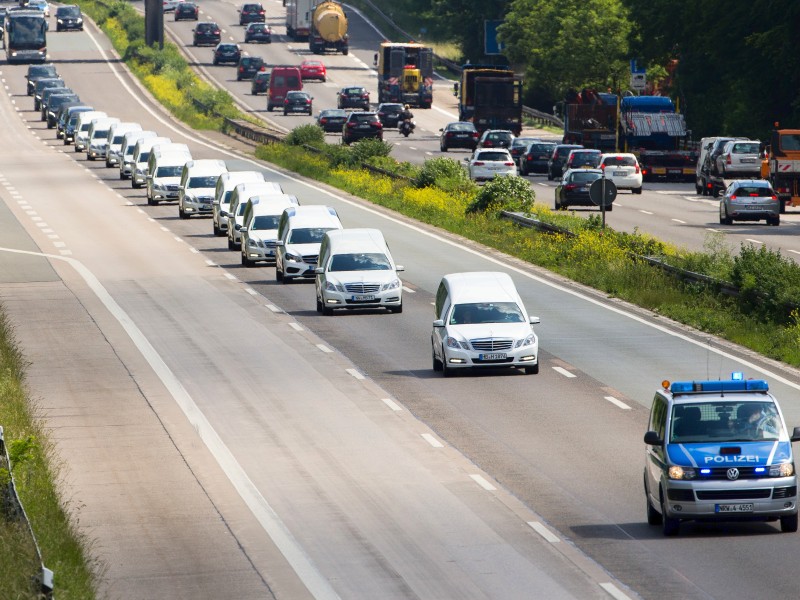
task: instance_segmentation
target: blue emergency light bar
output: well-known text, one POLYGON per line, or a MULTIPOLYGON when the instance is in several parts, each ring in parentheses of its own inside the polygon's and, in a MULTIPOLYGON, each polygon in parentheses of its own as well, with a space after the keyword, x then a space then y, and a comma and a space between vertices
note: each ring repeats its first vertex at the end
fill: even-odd
POLYGON ((674 394, 683 393, 718 392, 757 391, 769 391, 768 383, 764 380, 752 380, 733 379, 731 380, 695 381, 681 382, 673 382, 670 387, 670 391, 674 394))

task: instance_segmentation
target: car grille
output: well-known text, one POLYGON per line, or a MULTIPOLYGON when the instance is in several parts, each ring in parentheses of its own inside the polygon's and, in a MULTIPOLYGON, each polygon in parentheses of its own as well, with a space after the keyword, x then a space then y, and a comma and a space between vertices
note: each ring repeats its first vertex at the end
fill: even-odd
POLYGON ((791 486, 789 487, 775 488, 773 492, 773 499, 779 499, 793 497, 797 495, 797 486, 791 486))
POLYGON ((470 343, 473 349, 477 351, 488 352, 502 351, 511 349, 513 345, 513 340, 509 339, 498 339, 490 338, 488 339, 484 339, 470 340, 470 343))
POLYGON ((318 255, 303 255, 302 258, 304 263, 311 265, 316 265, 318 262, 318 255))
POLYGON ((768 488, 764 489, 741 489, 727 490, 695 491, 698 500, 734 500, 761 499, 770 498, 772 494, 772 489, 768 488))
POLYGON ((368 283, 349 283, 344 286, 346 291, 350 293, 361 294, 365 294, 374 293, 378 292, 380 288, 380 284, 368 283))
MULTIPOLYGON (((737 467, 739 472, 738 480, 745 479, 761 479, 766 477, 768 473, 755 473, 755 467, 737 467)), ((728 472, 727 466, 722 468, 715 468, 711 469, 711 473, 707 475, 703 474, 700 474, 699 478, 703 480, 728 480, 727 472, 728 472)))
POLYGON ((209 196, 200 196, 202 197, 197 197, 197 199, 198 203, 203 204, 212 204, 213 200, 213 198, 209 196))
POLYGON ((265 247, 270 248, 275 248, 276 246, 276 240, 266 240, 264 241, 263 242, 265 247))

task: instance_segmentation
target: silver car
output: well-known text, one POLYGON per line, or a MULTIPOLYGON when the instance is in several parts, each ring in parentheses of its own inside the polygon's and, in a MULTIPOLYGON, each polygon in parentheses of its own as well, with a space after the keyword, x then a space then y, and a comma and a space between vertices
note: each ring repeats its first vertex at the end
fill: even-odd
POLYGON ((751 221, 766 220, 768 225, 776 226, 780 225, 780 202, 770 183, 765 180, 756 179, 752 180, 735 180, 728 186, 720 200, 719 213, 720 224, 730 225, 735 221, 751 221))

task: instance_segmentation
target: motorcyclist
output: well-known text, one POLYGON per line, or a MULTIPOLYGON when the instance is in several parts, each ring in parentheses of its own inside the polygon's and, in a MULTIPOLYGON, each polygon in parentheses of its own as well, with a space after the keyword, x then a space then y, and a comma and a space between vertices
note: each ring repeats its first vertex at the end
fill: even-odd
POLYGON ((414 125, 412 120, 413 118, 413 114, 410 110, 410 106, 407 104, 405 104, 402 111, 399 114, 399 118, 398 122, 401 130, 407 126, 413 131, 414 125))

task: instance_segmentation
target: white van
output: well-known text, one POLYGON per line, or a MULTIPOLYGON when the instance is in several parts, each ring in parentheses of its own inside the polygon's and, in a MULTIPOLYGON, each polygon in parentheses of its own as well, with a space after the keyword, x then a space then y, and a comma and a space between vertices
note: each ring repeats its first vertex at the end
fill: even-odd
POLYGON ((276 280, 288 284, 293 278, 314 278, 318 262, 320 247, 324 234, 329 231, 343 228, 337 213, 332 207, 320 205, 305 205, 285 209, 281 217, 278 228, 275 257, 276 263, 276 280))
POLYGON ((93 119, 107 117, 106 113, 102 111, 87 111, 78 114, 74 132, 74 144, 75 152, 85 151, 88 146, 88 131, 93 119))
POLYGON ((137 189, 142 187, 147 184, 148 165, 150 150, 157 145, 171 143, 171 139, 167 137, 146 138, 137 142, 134 147, 132 159, 131 176, 131 180, 132 188, 137 189))
POLYGON ((118 166, 120 162, 122 145, 125 133, 136 131, 141 131, 142 127, 139 123, 131 122, 119 122, 114 124, 109 128, 105 155, 106 167, 118 166))
POLYGON ((515 367, 524 369, 526 375, 539 373, 538 350, 538 339, 531 326, 540 322, 539 317, 529 317, 510 275, 500 272, 470 272, 445 275, 439 285, 435 299, 433 328, 431 336, 433 371, 442 371, 445 377, 452 375, 456 369, 479 368, 515 367))
POLYGON ((263 173, 259 171, 235 171, 224 173, 219 177, 215 191, 212 209, 212 225, 214 236, 220 236, 225 235, 227 228, 227 223, 228 211, 230 204, 230 197, 236 185, 240 183, 257 182, 263 182, 264 178, 263 173))
POLYGON ((98 158, 104 158, 107 145, 108 131, 113 124, 120 122, 119 118, 107 117, 97 118, 92 120, 88 131, 87 140, 87 159, 92 161, 98 158))
POLYGON ((231 250, 236 250, 240 248, 241 239, 239 230, 243 222, 243 217, 245 205, 249 198, 255 196, 262 194, 267 194, 284 193, 279 183, 263 181, 264 182, 248 182, 237 184, 231 193, 227 219, 227 226, 228 248, 231 250))
POLYGON ((295 206, 296 199, 292 196, 285 194, 268 194, 250 197, 244 205, 243 222, 240 229, 241 249, 241 261, 243 266, 248 267, 255 266, 257 262, 273 261, 275 257, 275 249, 279 221, 285 209, 295 206))
POLYGON ((138 131, 130 131, 124 134, 119 154, 120 157, 118 162, 121 180, 128 179, 132 176, 133 168, 133 155, 136 144, 139 140, 158 138, 157 132, 149 130, 140 130, 138 131))
POLYGON ((220 159, 199 159, 186 162, 183 169, 179 186, 178 207, 178 214, 181 219, 187 219, 194 215, 212 215, 212 204, 218 179, 221 174, 228 171, 224 161, 220 159))
POLYGON ((325 233, 321 244, 318 267, 315 271, 316 277, 315 282, 317 311, 332 316, 334 309, 378 308, 383 307, 394 313, 402 313, 402 283, 396 274, 405 268, 395 264, 382 233, 376 228, 331 230, 325 233))
POLYGON ((148 161, 147 190, 148 205, 156 205, 161 201, 167 201, 178 200, 180 183, 184 165, 193 158, 190 153, 179 149, 174 151, 158 151, 165 146, 163 144, 152 147, 148 161))

